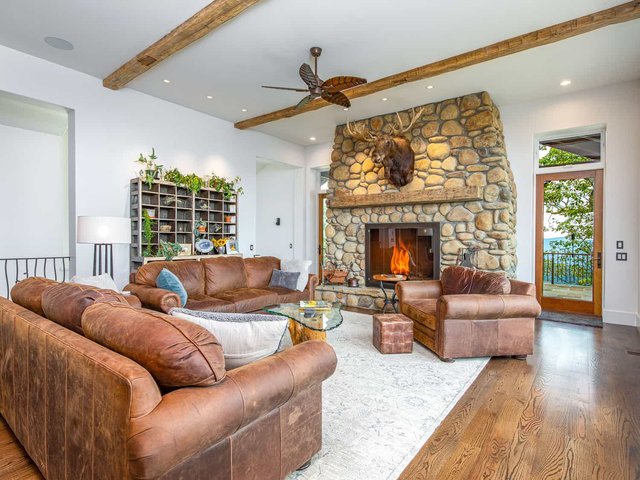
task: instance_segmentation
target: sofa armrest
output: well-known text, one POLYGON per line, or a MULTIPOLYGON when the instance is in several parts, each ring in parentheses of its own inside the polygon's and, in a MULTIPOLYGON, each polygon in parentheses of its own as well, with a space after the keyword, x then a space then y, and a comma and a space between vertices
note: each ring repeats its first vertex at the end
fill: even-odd
POLYGON ((528 295, 536 298, 536 288, 535 284, 530 283, 512 279, 510 280, 511 286, 511 295, 528 295))
POLYGON ((284 405, 287 401, 298 393, 312 386, 319 384, 334 372, 337 361, 335 353, 330 345, 322 341, 308 341, 271 356, 228 372, 225 380, 210 387, 181 388, 164 395, 159 405, 149 414, 132 422, 128 440, 129 459, 133 478, 158 478, 185 459, 204 451, 248 424, 284 405))
POLYGON ((308 277, 308 281, 305 287, 305 291, 309 291, 309 300, 314 300, 315 298, 315 289, 319 284, 319 279, 318 275, 314 274, 309 274, 308 277))
POLYGON ((441 282, 438 280, 428 280, 426 281, 404 281, 396 283, 396 292, 400 302, 423 299, 436 299, 442 295, 442 291, 441 282))
POLYGON ((524 318, 534 318, 540 315, 541 307, 535 298, 528 295, 498 295, 476 294, 462 294, 458 295, 444 295, 439 298, 437 306, 437 313, 440 320, 451 320, 462 319, 466 320, 481 319, 524 318))
POLYGON ((154 310, 168 313, 171 308, 178 308, 182 306, 181 298, 176 293, 166 290, 146 285, 134 284, 131 283, 126 285, 123 290, 131 292, 134 295, 139 299, 143 307, 154 310))

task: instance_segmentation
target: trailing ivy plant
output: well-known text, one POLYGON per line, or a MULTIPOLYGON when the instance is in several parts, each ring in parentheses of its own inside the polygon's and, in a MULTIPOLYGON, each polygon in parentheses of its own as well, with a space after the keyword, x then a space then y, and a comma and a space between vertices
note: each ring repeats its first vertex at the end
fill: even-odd
POLYGON ((242 179, 238 176, 232 179, 225 178, 212 173, 209 182, 209 187, 213 189, 223 193, 223 197, 228 200, 235 194, 240 195, 244 193, 243 188, 238 186, 241 180, 242 179))
POLYGON ((165 258, 165 260, 170 261, 182 251, 182 248, 179 243, 170 242, 166 242, 161 240, 160 245, 156 254, 165 258))
POLYGON ((155 222, 153 221, 146 210, 143 210, 143 235, 145 239, 146 245, 143 254, 144 257, 148 257, 153 256, 152 242, 154 233, 153 232, 153 226, 155 222))
POLYGON ((163 165, 156 164, 155 161, 158 157, 155 153, 155 149, 152 147, 152 152, 147 157, 141 153, 136 162, 144 166, 139 173, 140 177, 147 185, 151 189, 154 181, 160 178, 164 169, 163 165))

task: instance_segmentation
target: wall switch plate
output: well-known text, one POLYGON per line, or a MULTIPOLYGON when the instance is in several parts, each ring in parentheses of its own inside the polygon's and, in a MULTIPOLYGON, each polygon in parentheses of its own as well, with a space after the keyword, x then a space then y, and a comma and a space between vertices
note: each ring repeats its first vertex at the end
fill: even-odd
POLYGON ((250 251, 253 251, 254 250, 254 246, 252 243, 250 246, 250 251))
POLYGON ((289 245, 290 250, 291 249, 293 248, 293 244, 291 242, 289 245))
POLYGON ((627 253, 625 252, 616 252, 616 260, 619 261, 627 261, 627 253))
POLYGON ((623 249, 624 247, 624 242, 620 240, 616 241, 616 248, 619 249, 623 249))

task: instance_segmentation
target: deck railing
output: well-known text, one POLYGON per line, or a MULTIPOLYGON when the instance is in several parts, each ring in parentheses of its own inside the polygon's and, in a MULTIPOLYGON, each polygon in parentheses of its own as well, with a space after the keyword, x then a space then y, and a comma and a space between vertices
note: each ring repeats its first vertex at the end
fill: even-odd
POLYGON ((8 299, 12 287, 19 281, 29 277, 38 276, 52 279, 58 281, 65 282, 69 274, 71 256, 53 256, 51 257, 26 257, 0 258, 0 271, 4 278, 4 289, 0 289, 0 295, 8 299))
POLYGON ((543 281, 547 283, 563 285, 570 285, 591 286, 593 277, 593 258, 592 254, 576 253, 543 252, 543 281))

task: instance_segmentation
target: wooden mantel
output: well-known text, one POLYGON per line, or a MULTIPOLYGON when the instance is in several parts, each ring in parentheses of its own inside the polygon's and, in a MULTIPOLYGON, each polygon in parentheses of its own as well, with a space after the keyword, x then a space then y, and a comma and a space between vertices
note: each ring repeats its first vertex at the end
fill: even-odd
POLYGON ((360 195, 351 195, 337 194, 333 195, 328 198, 330 207, 336 209, 397 205, 439 203, 461 202, 482 200, 483 196, 483 188, 479 186, 468 186, 459 188, 426 190, 410 192, 392 192, 376 194, 360 195))

